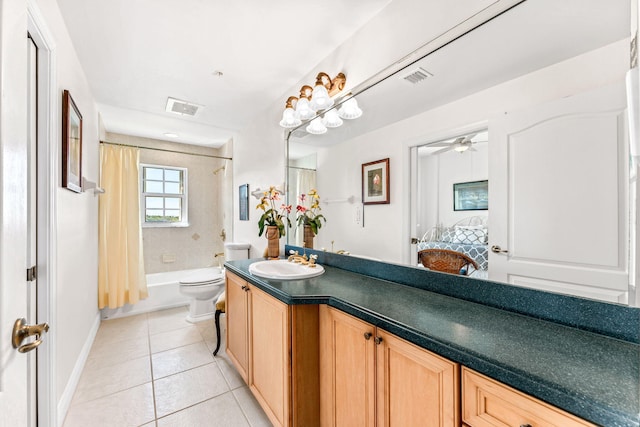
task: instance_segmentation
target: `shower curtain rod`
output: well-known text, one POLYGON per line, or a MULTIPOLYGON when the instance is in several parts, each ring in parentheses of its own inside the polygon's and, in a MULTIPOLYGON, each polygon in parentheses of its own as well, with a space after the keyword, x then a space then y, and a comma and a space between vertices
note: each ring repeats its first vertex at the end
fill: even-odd
POLYGON ((291 169, 306 170, 313 171, 317 171, 317 169, 311 168, 306 168, 293 166, 289 166, 287 167, 291 169))
POLYGON ((100 144, 106 144, 118 146, 128 147, 151 150, 156 151, 168 152, 173 153, 190 155, 206 157, 222 159, 227 160, 234 160, 230 157, 219 156, 213 155, 203 154, 186 152, 182 151, 165 149, 159 148, 155 148, 126 144, 109 142, 105 141, 100 141, 100 144))

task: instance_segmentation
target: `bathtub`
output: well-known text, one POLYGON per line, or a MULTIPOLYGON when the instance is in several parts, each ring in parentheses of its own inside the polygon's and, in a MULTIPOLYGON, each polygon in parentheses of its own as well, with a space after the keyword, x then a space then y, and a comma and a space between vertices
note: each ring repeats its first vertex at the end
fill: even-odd
POLYGON ((101 319, 109 319, 128 316, 170 308, 181 306, 188 306, 190 302, 190 298, 179 293, 179 283, 180 279, 200 269, 192 269, 148 274, 146 275, 148 292, 148 297, 135 304, 125 304, 125 306, 115 309, 105 308, 101 310, 101 319))

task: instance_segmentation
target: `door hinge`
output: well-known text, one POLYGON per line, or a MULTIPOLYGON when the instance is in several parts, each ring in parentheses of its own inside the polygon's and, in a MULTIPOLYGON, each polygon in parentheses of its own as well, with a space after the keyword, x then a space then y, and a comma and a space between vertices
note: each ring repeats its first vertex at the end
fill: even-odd
POLYGON ((26 270, 26 273, 27 281, 31 282, 36 280, 37 276, 37 268, 36 266, 32 266, 26 270))

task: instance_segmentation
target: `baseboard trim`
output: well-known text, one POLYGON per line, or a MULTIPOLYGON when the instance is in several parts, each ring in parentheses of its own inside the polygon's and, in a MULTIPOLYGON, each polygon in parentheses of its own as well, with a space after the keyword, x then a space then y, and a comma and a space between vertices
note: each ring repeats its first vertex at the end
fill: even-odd
POLYGON ((97 333, 101 321, 100 312, 98 312, 93 323, 92 327, 79 355, 73 370, 67 383, 64 391, 58 403, 57 413, 58 415, 57 425, 61 427, 63 424, 70 406, 75 391, 78 385, 82 372, 87 361, 89 354, 97 333))

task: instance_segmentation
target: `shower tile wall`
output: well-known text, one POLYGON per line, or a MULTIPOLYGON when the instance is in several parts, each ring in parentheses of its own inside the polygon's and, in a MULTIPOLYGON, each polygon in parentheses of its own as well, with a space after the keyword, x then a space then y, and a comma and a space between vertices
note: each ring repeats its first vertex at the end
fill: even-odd
MULTIPOLYGON (((230 235, 232 206, 231 197, 231 174, 232 161, 207 157, 159 151, 140 149, 140 162, 144 163, 188 168, 188 209, 189 227, 143 227, 143 235, 145 270, 146 274, 204 267, 217 264, 213 254, 223 252, 223 241, 219 235, 223 229, 230 235), (224 165, 226 170, 221 170, 216 174, 212 173, 224 165)), ((204 154, 230 157, 230 147, 223 146, 219 149, 182 144, 111 133, 107 133, 104 141, 146 147, 150 147, 204 154)))

